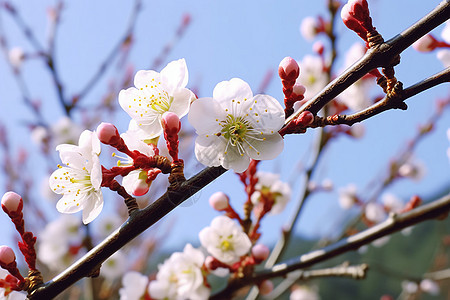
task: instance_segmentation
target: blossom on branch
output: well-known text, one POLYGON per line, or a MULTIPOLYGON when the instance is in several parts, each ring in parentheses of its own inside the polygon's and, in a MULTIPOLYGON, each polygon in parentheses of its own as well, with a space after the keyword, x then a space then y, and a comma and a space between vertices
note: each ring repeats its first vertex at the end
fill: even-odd
POLYGON ((143 70, 137 72, 134 79, 134 83, 135 87, 131 87, 125 90, 121 90, 119 94, 119 104, 145 133, 145 139, 151 139, 159 136, 162 132, 161 118, 164 113, 168 111, 177 114, 180 118, 187 114, 191 100, 196 97, 189 89, 185 88, 188 81, 188 72, 185 60, 181 59, 179 60, 170 62, 160 73, 152 70, 147 71, 143 70))
POLYGON ((222 166, 227 169, 232 169, 238 173, 245 171, 248 167, 251 159, 264 160, 273 159, 281 153, 284 143, 278 131, 284 125, 284 110, 275 98, 267 95, 258 95, 254 96, 248 84, 240 79, 234 78, 229 81, 224 81, 216 85, 213 94, 213 98, 201 98, 192 103, 188 118, 191 125, 195 128, 198 135, 195 144, 195 154, 199 162, 208 166, 222 166))
POLYGON ((247 235, 243 231, 241 227, 231 219, 225 216, 218 216, 211 221, 211 226, 203 229, 199 234, 199 238, 201 243, 214 258, 226 264, 232 264, 239 261, 241 257, 248 253, 252 245, 250 240, 247 235))
POLYGON ((254 186, 256 191, 252 194, 251 199, 255 206, 259 203, 266 201, 273 201, 270 211, 271 214, 277 214, 281 213, 289 200, 291 196, 291 189, 288 183, 283 182, 279 179, 280 175, 266 172, 259 172, 255 175, 258 179, 258 183, 254 186))
POLYGON ((103 196, 100 188, 102 180, 102 176, 101 165, 99 161, 100 147, 100 142, 96 134, 86 129, 80 137, 78 146, 74 145, 64 144, 57 146, 55 150, 59 151, 61 160, 64 166, 58 165, 59 169, 52 173, 49 179, 49 183, 51 188, 55 193, 64 195, 56 205, 58 211, 62 213, 74 213, 83 210, 83 223, 88 224, 98 216, 103 207, 103 196))
POLYGON ((203 274, 201 268, 204 262, 205 258, 201 251, 193 248, 191 244, 187 244, 185 247, 183 252, 174 252, 163 264, 159 266, 159 270, 154 281, 150 282, 148 290, 152 299, 186 299, 197 300, 208 299, 211 290, 205 286, 203 274))

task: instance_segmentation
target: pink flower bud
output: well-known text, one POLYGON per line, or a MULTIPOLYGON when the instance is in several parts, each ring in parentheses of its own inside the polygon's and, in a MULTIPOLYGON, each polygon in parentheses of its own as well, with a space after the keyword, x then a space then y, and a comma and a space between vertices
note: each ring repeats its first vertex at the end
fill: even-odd
POLYGON ((14 253, 13 251, 10 247, 6 246, 0 246, 0 263, 3 264, 7 265, 12 263, 14 262, 16 258, 14 253))
POLYGON ((229 199, 227 195, 225 193, 221 192, 216 192, 209 198, 209 202, 212 208, 218 211, 222 211, 229 207, 229 199))
POLYGON ((297 96, 304 95, 306 91, 306 90, 305 86, 301 85, 303 84, 295 83, 293 87, 293 94, 297 96))
POLYGON ((264 281, 260 283, 259 287, 259 291, 261 295, 267 295, 273 291, 274 285, 272 281, 268 280, 264 280, 264 281))
POLYGON ((278 72, 281 79, 286 80, 294 80, 299 76, 300 70, 298 64, 293 58, 289 57, 285 57, 280 63, 279 65, 278 72))
POLYGON ((20 210, 23 204, 23 200, 22 200, 21 196, 14 192, 8 192, 3 195, 1 202, 3 204, 1 205, 6 207, 9 212, 14 212, 20 210))
POLYGON ((303 126, 307 126, 311 124, 314 120, 314 116, 311 112, 307 111, 303 111, 298 117, 296 121, 297 124, 301 124, 303 126))
POLYGON ((176 134, 180 131, 181 125, 180 119, 179 119, 178 115, 172 112, 165 112, 162 116, 162 120, 161 120, 164 130, 169 134, 176 134))
POLYGON ((320 41, 318 41, 314 43, 312 48, 314 49, 312 50, 320 55, 322 55, 324 51, 324 44, 320 41))
POLYGON ((119 139, 121 138, 117 129, 114 125, 110 123, 106 123, 102 122, 97 128, 97 135, 100 141, 105 144, 109 144, 113 143, 119 139))
POLYGON ((259 263, 267 259, 270 253, 270 252, 269 248, 265 245, 261 244, 258 244, 254 246, 251 251, 256 263, 259 263))
POLYGON ((429 52, 433 50, 437 47, 438 42, 432 35, 428 34, 422 37, 412 44, 412 47, 416 50, 420 52, 429 52))

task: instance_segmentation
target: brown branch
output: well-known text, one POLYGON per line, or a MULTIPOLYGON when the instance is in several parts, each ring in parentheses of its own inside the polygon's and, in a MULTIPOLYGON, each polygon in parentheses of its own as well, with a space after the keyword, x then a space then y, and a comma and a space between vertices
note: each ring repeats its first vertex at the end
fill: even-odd
POLYGON ((93 269, 99 268, 104 261, 130 241, 154 224, 187 199, 226 171, 223 167, 210 167, 203 170, 188 180, 182 183, 176 189, 170 189, 156 201, 145 208, 134 212, 122 226, 67 269, 45 284, 37 289, 29 295, 29 299, 51 299, 66 289, 77 281, 89 275, 93 269))
POLYGON ((448 68, 406 89, 398 91, 397 96, 392 96, 389 94, 383 99, 371 106, 357 113, 349 115, 337 115, 325 117, 320 117, 316 116, 314 121, 309 127, 323 127, 329 125, 339 125, 344 124, 349 126, 367 119, 390 109, 402 109, 406 107, 402 105, 405 100, 419 93, 443 83, 446 83, 450 81, 450 66, 448 68))
POLYGON ((449 194, 437 200, 402 214, 391 214, 385 221, 374 226, 366 230, 344 239, 337 242, 324 248, 313 251, 274 266, 274 267, 257 272, 253 276, 232 281, 225 290, 211 297, 210 299, 222 299, 229 296, 238 289, 251 284, 275 277, 284 276, 291 272, 309 267, 313 265, 335 257, 341 254, 352 250, 356 250, 360 247, 382 237, 427 220, 443 217, 447 215, 450 209, 450 194, 449 194))
POLYGON ((439 5, 424 17, 413 25, 398 35, 388 41, 369 49, 363 57, 334 80, 330 83, 318 94, 306 103, 295 113, 285 120, 285 126, 299 116, 303 112, 307 110, 316 115, 326 104, 336 97, 352 84, 372 70, 379 67, 389 67, 395 60, 398 55, 415 41, 447 20, 450 13, 450 0, 443 0, 439 5))
POLYGON ((287 278, 282 281, 265 299, 270 300, 274 299, 279 299, 284 292, 293 285, 296 281, 301 280, 310 280, 315 278, 326 277, 347 277, 358 280, 364 279, 369 268, 367 264, 362 264, 353 266, 348 263, 349 262, 345 262, 340 265, 332 268, 319 269, 313 270, 299 270, 291 273, 287 275, 287 278))

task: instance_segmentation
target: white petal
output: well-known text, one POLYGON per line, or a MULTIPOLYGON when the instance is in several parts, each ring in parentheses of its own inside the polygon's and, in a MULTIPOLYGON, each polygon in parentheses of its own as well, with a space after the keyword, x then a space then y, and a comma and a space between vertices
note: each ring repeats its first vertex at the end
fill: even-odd
POLYGON ((227 109, 234 114, 231 110, 232 108, 232 101, 233 99, 241 101, 246 101, 253 98, 253 94, 250 87, 246 82, 238 78, 234 78, 229 81, 223 81, 217 84, 213 92, 213 98, 220 103, 222 107, 227 109))
POLYGON ((226 169, 233 169, 233 171, 237 173, 241 173, 245 171, 248 167, 250 163, 250 157, 245 154, 241 155, 238 151, 237 148, 230 145, 227 150, 226 156, 225 154, 222 161, 222 166, 226 169))
POLYGON ((282 151, 284 147, 284 141, 282 137, 277 133, 270 135, 260 135, 266 139, 264 140, 258 140, 247 138, 249 142, 254 147, 248 147, 247 151, 249 156, 254 159, 261 160, 270 160, 276 158, 282 151))
POLYGON ((188 71, 185 59, 180 59, 175 61, 170 62, 161 72, 161 78, 162 83, 166 90, 171 96, 174 90, 181 87, 182 88, 186 87, 188 80, 188 71))
POLYGON ((102 181, 102 171, 100 162, 98 156, 94 155, 92 158, 92 169, 90 170, 91 174, 90 173, 91 178, 91 182, 93 187, 97 190, 100 188, 102 181))
POLYGON ((217 166, 221 165, 221 158, 223 157, 225 148, 226 145, 222 139, 214 135, 210 135, 207 137, 202 135, 197 137, 195 143, 195 154, 198 161, 203 164, 207 166, 217 166))
MULTIPOLYGON (((134 78, 134 83, 135 87, 139 90, 144 88, 150 84, 155 81, 158 82, 160 81, 160 75, 158 72, 151 70, 141 70, 136 73, 136 74, 134 78)), ((119 97, 119 101, 120 103, 120 99, 119 97)), ((133 88, 128 89, 129 90, 133 88)))
POLYGON ((94 220, 100 213, 102 211, 103 205, 103 200, 102 193, 100 192, 94 192, 96 193, 91 193, 91 194, 86 204, 88 204, 83 209, 82 217, 84 225, 85 224, 87 224, 94 220))
POLYGON ((64 213, 75 213, 83 209, 87 197, 88 197, 86 193, 83 193, 77 196, 73 193, 66 193, 57 203, 56 207, 59 212, 64 213))
POLYGON ((248 116, 248 120, 253 124, 255 128, 262 128, 266 132, 269 130, 277 131, 284 125, 285 117, 284 110, 278 101, 274 98, 268 95, 256 95, 253 99, 253 104, 251 114, 250 112, 248 116))
POLYGON ((219 124, 219 122, 225 120, 227 114, 221 106, 215 101, 211 98, 201 98, 194 101, 191 105, 190 111, 188 116, 188 120, 190 124, 194 127, 199 135, 206 134, 212 134, 220 132, 222 128, 219 124))
POLYGON ((146 124, 140 124, 138 123, 139 128, 145 132, 147 138, 145 139, 152 139, 161 135, 163 131, 161 123, 161 115, 158 115, 157 118, 155 118, 154 122, 146 124))
POLYGON ((173 95, 173 100, 170 106, 169 111, 175 113, 180 119, 188 113, 190 104, 192 100, 196 97, 195 96, 191 91, 185 88, 179 88, 174 90, 173 95))

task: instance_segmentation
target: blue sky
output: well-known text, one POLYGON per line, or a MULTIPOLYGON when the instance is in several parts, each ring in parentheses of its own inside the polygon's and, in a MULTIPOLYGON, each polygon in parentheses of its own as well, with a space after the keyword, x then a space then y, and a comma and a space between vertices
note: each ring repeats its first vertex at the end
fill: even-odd
MULTIPOLYGON (((255 92, 268 70, 275 70, 285 55, 300 60, 304 55, 312 53, 312 43, 304 40, 298 31, 301 21, 305 16, 327 15, 324 9, 326 1, 144 1, 136 26, 135 43, 129 56, 136 70, 148 68, 166 43, 170 41, 184 14, 189 13, 193 19, 183 38, 177 43, 167 59, 169 61, 184 57, 189 68, 190 86, 199 86, 199 97, 210 96, 216 83, 237 76, 248 82, 255 92)), ((331 144, 320 165, 317 180, 330 177, 338 188, 352 182, 365 186, 386 170, 387 162, 403 147, 406 140, 414 135, 418 123, 423 123, 433 111, 435 97, 448 96, 448 86, 442 86, 408 101, 409 111, 390 111, 365 122, 367 135, 360 141, 342 138, 331 144)), ((131 1, 83 1, 69 1, 63 12, 56 48, 58 69, 69 95, 79 90, 123 33, 132 7, 131 1)), ((229 193, 237 208, 245 198, 236 176, 228 172, 194 197, 195 204, 177 208, 169 217, 176 221, 173 235, 165 242, 180 249, 186 240, 198 244, 196 234, 217 215, 208 205, 208 197, 217 190, 229 193)), ((418 148, 417 156, 428 165, 427 176, 421 183, 399 182, 391 190, 401 197, 408 197, 415 192, 425 196, 449 183, 450 174, 446 150, 449 144, 445 134, 450 118, 448 112, 437 125, 434 132, 418 148)), ((21 136, 20 140, 12 138, 13 148, 24 145, 31 150, 36 149, 29 140, 29 133, 22 122, 33 120, 33 116, 21 101, 19 90, 3 57, 0 57, 0 94, 1 122, 6 125, 11 137, 21 136)), ((387 40, 407 27, 437 5, 440 1, 382 0, 369 0, 374 24, 387 40)), ((323 222, 340 211, 336 193, 311 197, 296 231, 309 236, 328 235, 336 222, 323 222)), ((62 110, 58 108, 51 79, 41 61, 34 60, 26 63, 23 69, 32 94, 42 100, 44 114, 48 121, 62 117, 62 110)), ((442 69, 434 54, 420 54, 409 48, 402 56, 402 64, 395 69, 399 79, 407 86, 442 69)), ((285 150, 278 160, 260 165, 265 170, 283 170, 282 178, 288 181, 293 166, 308 153, 315 131, 310 129, 307 134, 287 137, 285 150)), ((13 1, 41 42, 45 43, 47 31, 46 9, 56 1, 13 1)), ((2 12, 0 17, 2 29, 6 33, 10 46, 20 46, 27 50, 33 49, 8 16, 2 12)), ((268 233, 262 237, 264 242, 273 242, 289 212, 289 205, 284 214, 263 220, 263 229, 268 233)), ((339 70, 346 49, 359 40, 355 34, 347 30, 338 19, 338 48, 341 55, 336 65, 339 70)), ((113 65, 82 105, 94 103, 104 94, 108 80, 118 71, 113 65)), ((106 122, 114 122, 121 131, 125 130, 129 120, 127 114, 120 110, 106 122)), ((266 92, 281 101, 282 95, 280 80, 275 75, 266 92)), ((40 161, 31 161, 38 183, 45 172, 40 161)), ((9 239, 9 233, 1 231, 0 241, 9 239)), ((118 203, 106 203, 105 210, 112 209, 118 203)), ((3 193, 4 179, 0 174, 0 192, 3 193)), ((7 216, 0 219, 3 224, 7 216)))

